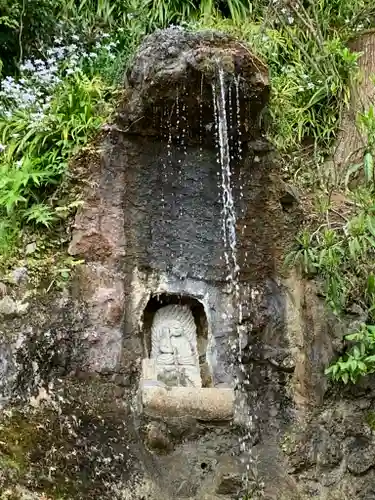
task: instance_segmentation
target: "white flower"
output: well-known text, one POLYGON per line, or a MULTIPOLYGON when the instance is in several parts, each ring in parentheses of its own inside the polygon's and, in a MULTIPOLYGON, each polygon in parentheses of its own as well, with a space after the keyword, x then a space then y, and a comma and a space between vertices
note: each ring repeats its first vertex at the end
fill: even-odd
POLYGON ((5 152, 6 146, 0 143, 0 152, 1 154, 4 150, 5 152))
POLYGON ((30 60, 28 60, 22 65, 21 66, 21 71, 34 71, 35 69, 34 65, 33 64, 30 60))
POLYGON ((76 41, 79 41, 79 36, 74 34, 73 36, 72 34, 72 39, 76 41))
POLYGON ((63 58, 64 57, 64 53, 65 49, 62 47, 58 47, 60 48, 57 48, 55 52, 56 54, 56 58, 59 59, 63 58))
POLYGON ((30 117, 33 121, 37 122, 41 121, 44 117, 44 114, 41 112, 36 112, 38 113, 34 113, 30 115, 30 117))
POLYGON ((36 99, 35 95, 30 93, 31 92, 25 92, 22 96, 23 101, 30 103, 34 103, 36 100, 36 99))

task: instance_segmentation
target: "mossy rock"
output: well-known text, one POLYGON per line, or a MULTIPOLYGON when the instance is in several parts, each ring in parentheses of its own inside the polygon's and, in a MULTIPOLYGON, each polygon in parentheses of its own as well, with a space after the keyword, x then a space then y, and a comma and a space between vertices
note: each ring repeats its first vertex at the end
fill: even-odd
POLYGON ((131 478, 138 464, 136 453, 137 446, 135 434, 132 427, 130 409, 117 397, 118 389, 115 385, 96 377, 89 380, 69 380, 55 390, 50 400, 35 408, 14 408, 4 414, 0 428, 0 491, 5 491, 17 487, 24 487, 31 491, 45 495, 49 498, 65 500, 103 500, 116 498, 110 485, 126 484, 131 478))
POLYGON ((366 416, 366 422, 373 431, 375 431, 375 412, 373 411, 369 411, 366 416))

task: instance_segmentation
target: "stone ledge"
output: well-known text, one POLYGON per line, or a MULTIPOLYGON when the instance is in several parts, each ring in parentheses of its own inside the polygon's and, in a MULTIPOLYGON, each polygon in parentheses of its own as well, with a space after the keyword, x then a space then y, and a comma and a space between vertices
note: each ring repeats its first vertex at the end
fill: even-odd
POLYGON ((191 417, 200 420, 210 421, 213 420, 231 420, 234 415, 234 405, 235 397, 234 390, 230 388, 203 388, 177 387, 167 388, 145 380, 141 385, 143 411, 147 416, 172 418, 175 417, 191 417))

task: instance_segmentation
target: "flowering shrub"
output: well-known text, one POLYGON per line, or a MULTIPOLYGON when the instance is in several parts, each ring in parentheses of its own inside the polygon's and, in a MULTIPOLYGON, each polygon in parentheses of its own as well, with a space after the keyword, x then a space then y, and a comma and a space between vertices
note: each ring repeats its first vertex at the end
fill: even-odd
POLYGON ((45 59, 29 59, 20 64, 20 76, 16 78, 8 76, 1 81, 0 102, 0 251, 4 251, 16 238, 15 228, 20 228, 26 223, 40 225, 50 228, 58 218, 58 211, 51 200, 51 196, 61 181, 71 156, 90 139, 110 113, 112 84, 107 77, 113 65, 118 65, 121 55, 117 49, 120 41, 103 32, 94 38, 90 47, 82 43, 77 35, 72 35, 67 45, 59 38, 55 39, 54 45, 47 50, 45 59), (102 67, 108 74, 98 74, 102 67))
POLYGON ((82 40, 89 40, 100 30, 107 30, 119 24, 128 7, 132 3, 140 4, 144 0, 83 0, 0 0, 0 59, 3 63, 5 75, 18 73, 19 62, 36 54, 44 54, 49 47, 53 45, 54 38, 60 36, 67 40, 71 35, 79 33, 82 40))

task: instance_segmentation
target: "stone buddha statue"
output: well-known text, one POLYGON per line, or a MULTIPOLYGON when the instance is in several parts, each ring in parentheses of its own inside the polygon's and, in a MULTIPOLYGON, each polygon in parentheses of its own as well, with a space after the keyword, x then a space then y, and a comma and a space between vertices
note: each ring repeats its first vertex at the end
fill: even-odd
POLYGON ((151 358, 155 359, 158 379, 170 386, 184 386, 201 387, 201 382, 198 353, 197 349, 196 328, 193 316, 189 307, 180 305, 169 305, 158 310, 155 315, 152 326, 151 333, 152 348, 151 353, 151 358))

